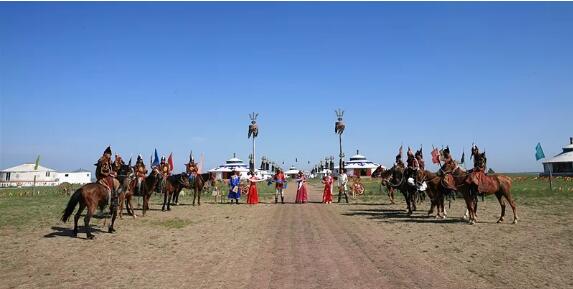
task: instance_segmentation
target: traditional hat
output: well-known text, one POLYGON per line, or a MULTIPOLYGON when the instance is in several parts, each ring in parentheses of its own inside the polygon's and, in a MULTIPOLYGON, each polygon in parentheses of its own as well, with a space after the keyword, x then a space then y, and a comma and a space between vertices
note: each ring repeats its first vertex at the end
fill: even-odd
POLYGON ((103 155, 107 154, 111 155, 112 153, 111 147, 109 145, 105 150, 103 154, 105 154, 103 155))

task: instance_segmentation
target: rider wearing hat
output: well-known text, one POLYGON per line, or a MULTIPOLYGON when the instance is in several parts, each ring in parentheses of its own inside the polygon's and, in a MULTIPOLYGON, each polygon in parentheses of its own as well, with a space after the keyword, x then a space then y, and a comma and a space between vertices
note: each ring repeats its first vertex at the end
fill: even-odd
POLYGON ((137 185, 137 191, 139 192, 141 188, 141 185, 147 173, 147 170, 144 163, 143 159, 141 155, 138 155, 136 163, 134 167, 134 169, 136 176, 136 182, 133 183, 132 188, 132 190, 135 185, 137 185))
POLYGON ((113 171, 117 174, 122 166, 125 165, 125 164, 122 158, 119 154, 115 154, 115 159, 112 165, 113 171))

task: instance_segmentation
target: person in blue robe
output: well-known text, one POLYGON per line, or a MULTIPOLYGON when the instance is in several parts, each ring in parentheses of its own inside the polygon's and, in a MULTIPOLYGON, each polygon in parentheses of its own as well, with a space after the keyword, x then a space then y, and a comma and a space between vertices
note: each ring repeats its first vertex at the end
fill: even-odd
POLYGON ((231 199, 231 204, 233 203, 233 199, 237 204, 239 204, 240 194, 241 196, 240 179, 240 172, 234 170, 233 174, 230 179, 229 184, 230 188, 229 191, 228 198, 231 199))

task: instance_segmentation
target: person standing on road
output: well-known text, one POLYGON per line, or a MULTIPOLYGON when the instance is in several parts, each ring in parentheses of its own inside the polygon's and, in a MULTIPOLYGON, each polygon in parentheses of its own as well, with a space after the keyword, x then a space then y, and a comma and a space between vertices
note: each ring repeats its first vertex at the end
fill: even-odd
POLYGON ((327 171, 325 175, 322 180, 322 182, 324 185, 324 189, 322 202, 326 204, 331 204, 332 202, 332 190, 333 178, 328 171, 327 171))
POLYGON ((273 182, 275 183, 275 203, 278 203, 278 198, 280 194, 281 202, 283 205, 284 203, 284 198, 285 178, 284 173, 279 169, 277 169, 276 173, 273 178, 273 182))
POLYGON ((348 178, 344 170, 342 170, 338 177, 338 184, 339 192, 338 199, 338 203, 340 203, 342 195, 344 195, 346 200, 346 203, 348 203, 348 199, 347 188, 348 178))
POLYGON ((247 204, 258 204, 259 201, 258 197, 258 193, 256 183, 262 181, 264 181, 257 177, 253 171, 249 171, 249 184, 250 182, 247 198, 247 204))
POLYGON ((297 186, 297 193, 295 201, 295 203, 306 203, 308 199, 307 193, 306 182, 306 178, 301 170, 299 172, 296 178, 297 186))
POLYGON ((231 205, 233 202, 234 199, 237 205, 238 203, 239 205, 240 194, 241 196, 240 181, 240 176, 239 178, 240 172, 238 171, 233 171, 229 182, 230 189, 229 191, 228 198, 231 199, 231 205))

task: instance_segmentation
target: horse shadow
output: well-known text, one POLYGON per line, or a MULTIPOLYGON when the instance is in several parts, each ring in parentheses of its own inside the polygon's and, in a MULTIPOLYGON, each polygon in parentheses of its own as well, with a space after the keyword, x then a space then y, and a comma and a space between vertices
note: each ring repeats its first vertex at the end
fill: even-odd
MULTIPOLYGON (((88 240, 85 238, 85 231, 82 226, 78 234, 78 238, 73 235, 73 229, 71 228, 55 226, 50 227, 54 231, 43 236, 45 238, 63 237, 67 237, 84 239, 88 240), (79 237, 80 235, 84 236, 83 238, 79 237)), ((106 232, 96 227, 91 226, 91 232, 94 233, 104 233, 106 232)))
POLYGON ((379 220, 383 222, 392 223, 402 222, 407 223, 435 223, 444 224, 465 223, 464 219, 458 218, 436 219, 434 216, 425 214, 408 214, 405 210, 399 209, 354 209, 341 215, 348 216, 365 216, 371 219, 379 220))

